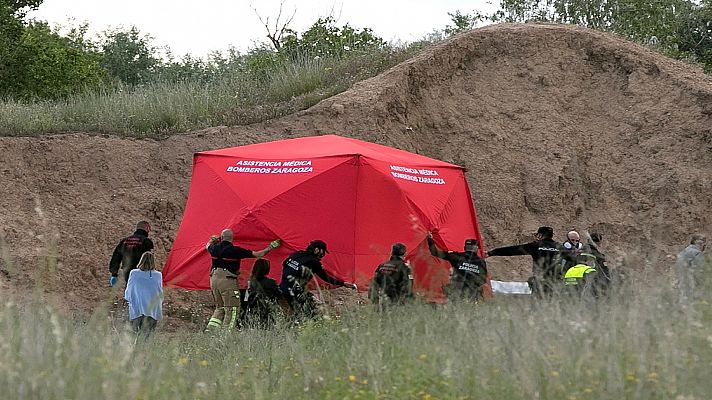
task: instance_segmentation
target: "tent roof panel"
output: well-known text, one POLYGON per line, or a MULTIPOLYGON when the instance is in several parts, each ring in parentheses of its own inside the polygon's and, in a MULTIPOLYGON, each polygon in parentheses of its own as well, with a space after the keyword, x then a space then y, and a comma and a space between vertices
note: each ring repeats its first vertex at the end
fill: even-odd
POLYGON ((323 135, 275 141, 197 153, 196 156, 218 156, 237 157, 247 159, 272 160, 301 159, 309 159, 350 155, 358 155, 376 160, 392 162, 399 162, 412 166, 432 166, 463 169, 459 166, 406 151, 355 139, 342 137, 337 135, 323 135))

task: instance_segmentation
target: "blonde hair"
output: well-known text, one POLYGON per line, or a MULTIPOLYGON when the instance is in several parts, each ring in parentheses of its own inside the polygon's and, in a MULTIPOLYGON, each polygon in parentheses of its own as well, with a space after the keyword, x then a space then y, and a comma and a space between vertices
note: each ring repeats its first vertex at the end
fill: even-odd
POLYGON ((154 256, 152 252, 148 251, 143 253, 138 264, 137 263, 137 268, 141 270, 142 271, 146 271, 155 270, 155 260, 154 256))

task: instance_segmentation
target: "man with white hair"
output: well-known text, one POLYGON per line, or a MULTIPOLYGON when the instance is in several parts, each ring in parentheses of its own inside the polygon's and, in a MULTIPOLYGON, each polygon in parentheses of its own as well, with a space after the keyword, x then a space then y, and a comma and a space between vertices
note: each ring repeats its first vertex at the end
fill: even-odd
POLYGON ((706 261, 703 253, 706 247, 706 237, 701 234, 693 234, 690 239, 690 244, 682 251, 677 255, 676 271, 679 284, 680 300, 683 304, 687 304, 698 298, 702 290, 702 282, 704 279, 706 261))
POLYGON ((219 328, 223 325, 229 329, 235 328, 239 318, 241 302, 239 288, 240 263, 242 259, 263 257, 272 250, 280 246, 280 240, 274 240, 265 248, 259 251, 254 251, 233 245, 234 234, 231 229, 223 229, 220 238, 214 235, 206 245, 206 250, 211 254, 212 264, 210 275, 210 286, 216 304, 216 308, 207 325, 206 331, 219 328))

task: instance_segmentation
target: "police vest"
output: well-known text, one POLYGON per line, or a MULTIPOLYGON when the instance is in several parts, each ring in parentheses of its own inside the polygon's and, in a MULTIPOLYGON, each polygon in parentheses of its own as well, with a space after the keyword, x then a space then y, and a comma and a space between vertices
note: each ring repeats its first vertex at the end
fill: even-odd
POLYGON ((569 268, 565 274, 564 279, 565 285, 577 285, 587 274, 595 272, 597 270, 587 265, 579 264, 573 267, 569 268))

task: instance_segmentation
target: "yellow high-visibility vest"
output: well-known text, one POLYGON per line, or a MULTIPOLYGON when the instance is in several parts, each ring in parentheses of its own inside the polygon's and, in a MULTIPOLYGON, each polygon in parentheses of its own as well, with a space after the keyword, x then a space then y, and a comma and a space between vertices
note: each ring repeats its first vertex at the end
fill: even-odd
POLYGON ((568 269, 565 274, 564 279, 565 285, 578 285, 579 281, 583 280, 586 275, 593 272, 596 272, 596 269, 584 264, 578 264, 568 269))

